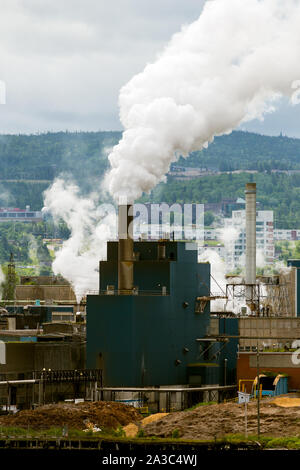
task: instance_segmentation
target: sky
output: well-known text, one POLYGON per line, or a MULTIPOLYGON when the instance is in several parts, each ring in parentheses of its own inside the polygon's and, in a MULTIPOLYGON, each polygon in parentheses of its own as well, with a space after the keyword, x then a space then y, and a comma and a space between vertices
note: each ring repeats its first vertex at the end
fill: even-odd
MULTIPOLYGON (((119 119, 118 98, 119 90, 134 75, 143 70, 146 64, 154 61, 173 34, 179 31, 182 26, 199 18, 205 0, 97 0, 1 0, 0 34, 0 133, 33 133, 59 131, 75 131, 122 130, 119 119), (2 104, 4 84, 6 104, 2 104)), ((264 134, 277 135, 281 132, 286 135, 300 138, 300 106, 292 107, 284 100, 280 100, 277 112, 267 116, 263 122, 255 121, 243 125, 242 129, 264 134)))

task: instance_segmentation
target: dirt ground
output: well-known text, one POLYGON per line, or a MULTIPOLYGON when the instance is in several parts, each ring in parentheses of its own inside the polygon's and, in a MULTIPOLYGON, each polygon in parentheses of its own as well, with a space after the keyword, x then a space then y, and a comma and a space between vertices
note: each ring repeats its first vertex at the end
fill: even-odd
POLYGON ((117 429, 121 426, 125 426, 132 422, 138 422, 142 417, 134 407, 115 402, 87 402, 75 404, 71 403, 66 403, 46 405, 40 407, 34 410, 26 410, 20 411, 13 415, 0 416, 0 426, 24 427, 34 429, 45 429, 53 427, 58 427, 67 426, 70 428, 82 430, 92 425, 101 429, 117 429))
MULTIPOLYGON (((65 403, 42 406, 34 410, 25 410, 12 415, 0 416, 0 426, 24 427, 38 430, 66 426, 73 429, 83 430, 93 426, 102 429, 117 429, 122 426, 128 437, 135 437, 138 432, 142 430, 145 437, 152 436, 167 438, 174 436, 190 440, 210 440, 223 437, 228 434, 245 434, 244 406, 236 403, 229 403, 199 406, 193 410, 170 413, 160 413, 143 418, 136 408, 116 402, 85 402, 76 404, 70 403, 65 403)), ((262 399, 260 407, 260 426, 262 435, 277 437, 294 436, 300 436, 300 399, 293 396, 289 397, 285 396, 272 399, 262 399)), ((254 401, 248 404, 248 435, 257 434, 257 403, 254 401)))
MULTIPOLYGON (((219 404, 200 406, 194 410, 172 413, 158 420, 143 426, 143 431, 145 436, 171 437, 175 429, 181 438, 188 439, 206 440, 223 437, 227 434, 244 434, 245 430, 245 411, 244 404, 240 405, 236 403, 219 404)), ((260 427, 262 435, 275 437, 294 436, 300 435, 300 407, 298 401, 298 406, 292 405, 289 408, 285 399, 280 405, 270 399, 262 399, 260 406, 260 427)), ((254 401, 248 404, 248 435, 257 434, 257 403, 254 401)))

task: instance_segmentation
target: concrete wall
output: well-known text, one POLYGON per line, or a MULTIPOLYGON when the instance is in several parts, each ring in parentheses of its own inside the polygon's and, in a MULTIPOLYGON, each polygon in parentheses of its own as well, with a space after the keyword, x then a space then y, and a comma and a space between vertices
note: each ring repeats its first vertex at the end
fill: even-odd
POLYGON ((16 379, 19 373, 23 373, 30 370, 30 371, 34 370, 34 353, 35 343, 11 342, 9 343, 5 343, 6 364, 0 364, 0 377, 2 373, 3 374, 13 373, 16 374, 16 379))
POLYGON ((20 284, 25 285, 66 285, 70 284, 66 280, 59 276, 20 276, 20 284))
POLYGON ((81 369, 85 368, 85 343, 76 342, 54 343, 44 342, 36 343, 34 359, 34 370, 42 370, 43 368, 50 369, 66 370, 73 369, 81 369))
POLYGON ((271 347, 275 344, 283 344, 287 342, 290 343, 294 340, 300 337, 300 318, 296 317, 268 317, 270 318, 262 317, 239 318, 239 336, 253 337, 253 339, 240 339, 240 347, 245 348, 257 347, 257 341, 256 337, 262 337, 259 341, 259 346, 269 346, 271 347), (279 339, 284 337, 287 339, 279 339))
MULTIPOLYGON (((6 363, 0 363, 0 380, 31 379, 33 370, 40 371, 44 368, 60 370, 81 369, 85 368, 85 342, 75 341, 73 342, 17 343, 1 343, 1 349, 5 346, 5 354, 1 351, 0 357, 1 361, 6 363)), ((67 398, 82 397, 86 396, 85 383, 76 383, 69 382, 65 383, 46 384, 43 388, 38 385, 27 384, 7 387, 8 385, 0 386, 0 404, 5 405, 10 403, 19 407, 28 407, 35 403, 51 402, 67 398)))
POLYGON ((0 364, 0 374, 11 374, 17 379, 19 373, 27 373, 35 370, 50 369, 68 370, 71 369, 80 369, 85 368, 85 342, 76 341, 72 342, 54 342, 11 342, 5 343, 6 364, 0 364))
POLYGON ((17 285, 15 292, 15 300, 34 300, 38 299, 43 300, 50 301, 71 301, 76 302, 76 298, 71 286, 67 285, 63 286, 53 285, 43 285, 45 286, 37 285, 17 285))

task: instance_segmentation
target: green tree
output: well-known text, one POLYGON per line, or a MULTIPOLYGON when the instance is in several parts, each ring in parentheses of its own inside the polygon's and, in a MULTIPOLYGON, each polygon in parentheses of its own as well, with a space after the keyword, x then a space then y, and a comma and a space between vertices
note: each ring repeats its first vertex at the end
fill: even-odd
POLYGON ((208 227, 209 226, 211 226, 214 221, 215 218, 212 212, 210 211, 208 211, 204 213, 204 225, 208 227))
POLYGON ((9 263, 8 265, 2 266, 2 271, 4 275, 4 279, 1 284, 1 287, 2 299, 7 300, 14 300, 15 296, 15 288, 19 281, 19 277, 18 277, 14 268, 13 263, 9 263))

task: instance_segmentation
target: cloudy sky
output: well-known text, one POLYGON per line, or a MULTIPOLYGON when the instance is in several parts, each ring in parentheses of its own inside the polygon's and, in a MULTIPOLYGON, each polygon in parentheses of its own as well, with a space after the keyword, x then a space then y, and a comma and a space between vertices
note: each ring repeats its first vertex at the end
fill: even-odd
MULTIPOLYGON (((141 71, 147 63, 152 62, 175 32, 179 31, 182 26, 198 19, 205 0, 17 0, 1 0, 0 33, 0 80, 6 84, 6 104, 0 104, 0 133, 31 133, 62 130, 110 130, 121 129, 118 113, 118 91, 134 74, 141 71)), ((300 137, 298 126, 300 115, 300 106, 292 108, 283 100, 277 112, 267 117, 264 122, 250 122, 244 129, 269 134, 284 134, 300 137)))

